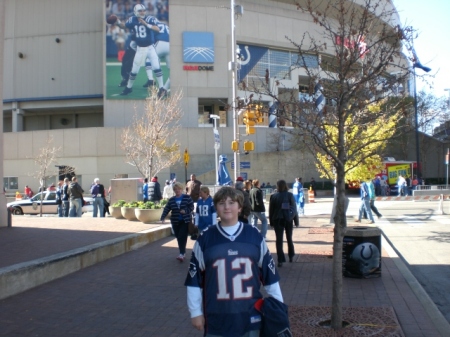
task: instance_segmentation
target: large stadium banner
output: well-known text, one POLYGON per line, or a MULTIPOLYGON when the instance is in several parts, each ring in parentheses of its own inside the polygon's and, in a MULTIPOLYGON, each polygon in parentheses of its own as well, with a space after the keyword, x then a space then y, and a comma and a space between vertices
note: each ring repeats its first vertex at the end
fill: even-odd
POLYGON ((137 2, 130 0, 105 0, 106 12, 105 18, 106 32, 106 99, 138 100, 148 98, 149 88, 157 87, 160 98, 170 94, 170 74, 169 15, 169 0, 150 0, 137 2))

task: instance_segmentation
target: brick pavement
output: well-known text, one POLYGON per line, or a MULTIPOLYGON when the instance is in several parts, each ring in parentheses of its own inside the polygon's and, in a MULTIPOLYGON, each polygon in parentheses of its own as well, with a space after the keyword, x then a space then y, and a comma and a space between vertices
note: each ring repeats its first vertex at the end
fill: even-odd
MULTIPOLYGON (((111 259, 22 293, 0 301, 0 336, 184 336, 188 337, 203 335, 191 327, 186 305, 186 297, 183 283, 187 270, 187 263, 181 264, 175 260, 177 253, 176 242, 173 237, 167 237, 136 250, 111 259)), ((3 265, 25 261, 54 252, 99 242, 154 226, 110 218, 100 219, 84 218, 62 221, 55 217, 43 219, 32 217, 13 217, 14 228, 0 228, 0 251, 3 265), (21 237, 26 238, 22 243, 21 237)), ((296 253, 300 252, 294 263, 287 263, 279 269, 283 294, 286 304, 298 306, 330 306, 332 293, 332 264, 330 259, 322 256, 331 254, 332 232, 309 234, 310 228, 320 228, 327 223, 328 217, 301 217, 301 228, 293 230, 296 253)), ((394 263, 383 248, 382 277, 371 279, 343 279, 343 307, 393 307, 406 337, 429 337, 440 336, 425 310, 394 263)), ((274 231, 268 230, 268 246, 275 253, 274 231)), ((192 247, 194 241, 188 240, 188 249, 192 247)))

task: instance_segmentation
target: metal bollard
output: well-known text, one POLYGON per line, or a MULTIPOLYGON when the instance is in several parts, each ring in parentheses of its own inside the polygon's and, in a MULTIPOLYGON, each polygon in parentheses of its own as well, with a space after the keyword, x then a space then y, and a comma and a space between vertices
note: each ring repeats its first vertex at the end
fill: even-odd
POLYGON ((7 227, 12 227, 12 209, 9 207, 7 207, 7 227))

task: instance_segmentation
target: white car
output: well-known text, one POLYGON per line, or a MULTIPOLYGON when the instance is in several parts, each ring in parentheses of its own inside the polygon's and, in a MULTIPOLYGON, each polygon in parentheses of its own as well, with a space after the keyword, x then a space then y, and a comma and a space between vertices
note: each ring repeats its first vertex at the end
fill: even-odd
MULTIPOLYGON (((42 203, 42 214, 56 214, 58 213, 57 209, 58 205, 56 203, 56 191, 46 191, 38 193, 30 199, 26 199, 18 200, 8 203, 7 202, 7 207, 11 210, 13 215, 34 214, 40 214, 40 207, 42 195, 44 195, 44 199, 42 203)), ((86 200, 86 205, 82 207, 82 213, 93 211, 93 197, 84 197, 85 202, 86 200)))

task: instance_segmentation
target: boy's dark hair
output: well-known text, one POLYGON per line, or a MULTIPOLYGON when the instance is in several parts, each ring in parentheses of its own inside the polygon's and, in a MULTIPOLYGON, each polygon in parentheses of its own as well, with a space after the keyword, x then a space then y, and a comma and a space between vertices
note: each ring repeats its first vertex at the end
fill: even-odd
POLYGON ((241 208, 243 207, 243 202, 244 200, 242 192, 238 191, 234 188, 230 187, 222 187, 214 194, 213 203, 214 201, 214 206, 217 207, 217 205, 220 201, 225 200, 229 197, 230 197, 230 199, 238 203, 241 208))
POLYGON ((148 178, 145 178, 144 181, 146 184, 148 182, 148 178))
POLYGON ((276 184, 277 186, 277 191, 279 192, 283 192, 288 191, 287 185, 285 180, 279 180, 279 182, 278 180, 276 184))

